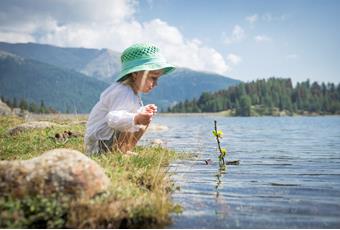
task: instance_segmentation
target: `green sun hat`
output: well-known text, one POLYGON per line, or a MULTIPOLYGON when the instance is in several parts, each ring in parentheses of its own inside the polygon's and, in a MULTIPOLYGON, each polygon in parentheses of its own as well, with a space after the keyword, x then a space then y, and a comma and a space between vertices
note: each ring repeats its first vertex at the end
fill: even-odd
POLYGON ((148 71, 163 69, 163 75, 171 72, 175 70, 175 67, 167 62, 160 52, 160 49, 154 45, 150 43, 138 43, 140 44, 135 44, 124 50, 121 57, 122 68, 116 80, 117 82, 125 80, 128 76, 127 75, 134 72, 145 70, 150 70, 148 71))

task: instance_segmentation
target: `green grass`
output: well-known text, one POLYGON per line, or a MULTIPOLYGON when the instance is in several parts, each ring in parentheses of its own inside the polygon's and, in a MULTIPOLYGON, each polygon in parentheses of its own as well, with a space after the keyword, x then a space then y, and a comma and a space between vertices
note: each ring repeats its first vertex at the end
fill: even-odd
MULTIPOLYGON (((139 156, 127 157, 123 156, 118 153, 111 153, 91 158, 102 166, 112 182, 110 189, 105 193, 94 198, 74 201, 69 199, 65 196, 56 195, 49 197, 36 196, 32 197, 25 197, 19 200, 1 193, 0 202, 0 228, 138 228, 163 227, 170 223, 170 212, 180 212, 181 207, 171 202, 170 196, 175 187, 169 176, 167 167, 171 161, 180 157, 176 152, 160 147, 137 147, 134 151, 139 153, 139 156)), ((0 160, 25 160, 39 155, 48 150, 56 148, 69 148, 84 152, 83 139, 82 135, 85 130, 85 125, 71 125, 70 120, 52 120, 59 124, 69 125, 67 127, 51 128, 23 132, 14 136, 8 135, 8 129, 24 122, 21 118, 6 116, 0 116, 0 160), (65 129, 82 134, 78 137, 71 138, 65 143, 55 141, 52 137, 57 133, 62 133, 65 129)))

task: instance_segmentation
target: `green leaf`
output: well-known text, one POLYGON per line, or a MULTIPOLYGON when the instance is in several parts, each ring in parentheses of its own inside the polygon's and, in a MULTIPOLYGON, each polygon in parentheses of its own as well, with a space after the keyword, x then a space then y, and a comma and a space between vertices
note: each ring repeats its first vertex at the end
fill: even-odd
POLYGON ((224 148, 222 148, 221 151, 221 156, 224 158, 226 155, 227 154, 227 150, 224 148))
POLYGON ((214 129, 212 132, 215 137, 217 137, 217 133, 214 129))
POLYGON ((223 132, 221 130, 215 131, 217 130, 213 130, 212 132, 215 137, 222 138, 223 136, 223 132))

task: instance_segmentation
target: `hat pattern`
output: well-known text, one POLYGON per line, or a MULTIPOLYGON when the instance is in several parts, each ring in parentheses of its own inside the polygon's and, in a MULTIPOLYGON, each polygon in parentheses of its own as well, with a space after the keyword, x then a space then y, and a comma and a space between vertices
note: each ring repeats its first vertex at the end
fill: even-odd
POLYGON ((148 43, 138 43, 140 44, 135 44, 126 49, 121 55, 122 69, 117 78, 116 81, 121 81, 125 80, 128 74, 139 71, 146 70, 150 70, 148 71, 162 69, 164 74, 172 72, 175 68, 173 65, 169 64, 161 54, 159 48, 152 44, 148 43))

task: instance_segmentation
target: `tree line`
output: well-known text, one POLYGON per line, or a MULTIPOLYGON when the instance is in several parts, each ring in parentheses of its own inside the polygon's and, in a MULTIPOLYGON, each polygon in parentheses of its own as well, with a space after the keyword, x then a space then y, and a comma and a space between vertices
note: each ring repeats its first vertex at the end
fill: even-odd
POLYGON ((333 83, 322 83, 314 82, 312 83, 308 80, 298 83, 293 87, 291 79, 275 78, 261 79, 247 83, 240 83, 239 85, 230 87, 226 90, 222 90, 212 93, 206 92, 202 93, 198 99, 188 100, 179 103, 169 108, 166 112, 188 113, 213 112, 230 111, 231 115, 240 116, 267 115, 274 115, 282 113, 289 115, 310 113, 319 114, 340 114, 340 84, 336 85, 333 83))
POLYGON ((34 113, 39 113, 44 114, 53 113, 57 113, 57 111, 53 108, 49 106, 46 106, 43 100, 40 101, 40 106, 38 103, 38 105, 34 102, 29 102, 23 98, 22 98, 19 100, 18 101, 16 97, 13 97, 11 101, 11 99, 4 98, 4 96, 1 96, 1 101, 2 101, 6 104, 12 109, 16 108, 20 108, 21 111, 26 111, 24 110, 34 113))

